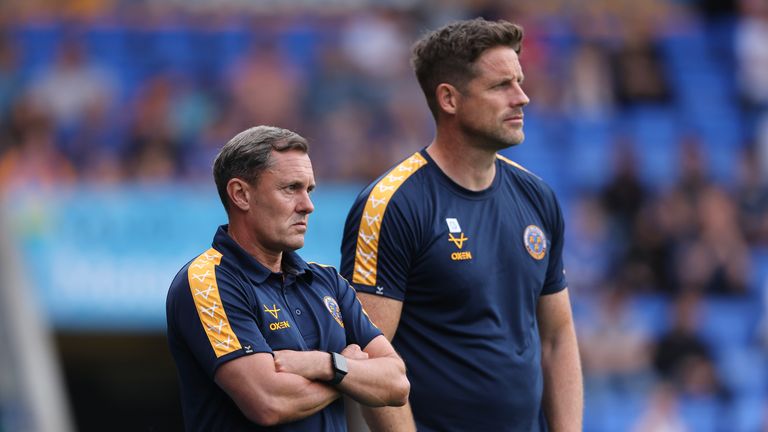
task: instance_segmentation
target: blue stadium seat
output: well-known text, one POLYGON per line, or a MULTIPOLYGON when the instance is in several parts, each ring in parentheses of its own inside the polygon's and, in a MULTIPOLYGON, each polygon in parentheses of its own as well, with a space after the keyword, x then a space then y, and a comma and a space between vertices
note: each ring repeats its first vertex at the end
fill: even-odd
POLYGON ((309 77, 314 75, 318 66, 321 47, 326 41, 328 33, 321 30, 310 19, 309 21, 298 23, 282 32, 278 35, 280 48, 285 52, 289 61, 298 67, 298 70, 305 74, 309 77))
POLYGON ((40 73, 48 66, 53 63, 57 49, 63 33, 63 29, 60 24, 27 24, 23 26, 12 28, 10 32, 12 40, 18 44, 18 50, 20 65, 20 73, 24 76, 35 76, 40 73))
POLYGON ((643 394, 612 391, 607 391, 592 393, 588 391, 585 396, 584 432, 604 432, 627 431, 631 429, 648 405, 648 396, 643 394))
POLYGON ((679 119, 675 110, 668 107, 658 106, 641 106, 633 109, 624 116, 622 123, 625 131, 629 136, 636 147, 635 152, 640 162, 639 172, 642 179, 649 184, 656 187, 671 183, 677 176, 678 162, 677 157, 681 132, 679 119))
POLYGON ((679 408, 682 419, 689 430, 699 432, 715 432, 720 430, 720 421, 722 413, 724 409, 715 397, 702 397, 690 398, 682 397, 679 403, 679 408))
POLYGON ((759 298, 761 298, 767 294, 768 294, 768 247, 756 247, 751 250, 751 256, 752 266, 751 277, 749 281, 749 292, 759 298))
POLYGON ((768 404, 764 397, 746 396, 748 397, 737 396, 732 405, 731 414, 729 418, 731 421, 729 431, 738 432, 754 432, 763 431, 768 421, 768 404))
POLYGON ((503 156, 510 158, 541 178, 553 188, 563 202, 571 192, 568 186, 569 175, 561 162, 563 158, 563 154, 567 154, 567 144, 562 138, 563 118, 539 113, 532 109, 526 112, 525 141, 519 146, 505 149, 500 152, 503 156))
POLYGON ((571 121, 569 125, 571 132, 568 157, 563 159, 567 161, 566 172, 572 184, 581 189, 592 190, 597 190, 603 186, 613 173, 614 148, 613 125, 609 119, 589 121, 571 121))
POLYGON ((711 345, 724 352, 746 348, 753 340, 760 317, 762 304, 749 298, 710 297, 705 299, 703 304, 699 331, 701 336, 708 341, 711 345))
POLYGON ((669 310, 671 306, 669 299, 662 295, 635 295, 628 304, 630 315, 651 334, 657 337, 667 331, 670 325, 669 310))
POLYGON ((768 359, 765 354, 758 348, 748 347, 750 348, 719 350, 719 355, 716 361, 718 372, 727 388, 737 395, 755 397, 768 395, 768 372, 765 367, 768 367, 768 359))
POLYGON ((151 47, 149 51, 153 57, 152 61, 156 68, 176 72, 182 73, 188 76, 195 76, 197 71, 195 69, 196 64, 195 61, 200 50, 194 46, 192 36, 193 30, 184 27, 174 26, 169 26, 149 32, 148 39, 149 47, 151 47))
POLYGON ((212 29, 199 29, 192 31, 187 35, 188 43, 193 47, 188 60, 193 66, 196 77, 200 79, 200 83, 215 83, 227 79, 224 75, 229 69, 231 65, 251 51, 255 37, 254 33, 243 25, 236 23, 232 23, 225 27, 212 29))

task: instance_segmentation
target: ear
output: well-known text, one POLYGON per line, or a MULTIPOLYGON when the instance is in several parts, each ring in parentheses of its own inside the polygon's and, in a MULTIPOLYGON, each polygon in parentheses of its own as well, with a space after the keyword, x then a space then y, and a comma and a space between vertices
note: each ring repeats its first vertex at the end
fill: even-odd
POLYGON ((437 103, 441 110, 449 114, 455 114, 456 112, 458 99, 460 94, 454 86, 446 83, 440 83, 436 89, 436 97, 437 103))
POLYGON ((250 206, 250 185, 241 179, 237 178, 231 178, 227 184, 227 193, 232 206, 243 211, 248 211, 250 206))

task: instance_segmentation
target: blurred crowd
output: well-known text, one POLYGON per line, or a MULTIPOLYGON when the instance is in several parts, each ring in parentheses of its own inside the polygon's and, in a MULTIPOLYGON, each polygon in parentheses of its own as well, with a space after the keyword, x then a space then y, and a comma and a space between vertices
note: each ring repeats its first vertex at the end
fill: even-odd
POLYGON ((768 355, 765 316, 768 293, 768 2, 761 0, 610 0, 430 1, 375 2, 367 7, 323 7, 323 2, 297 2, 303 9, 281 8, 273 14, 237 3, 180 2, 91 1, 7 3, 0 14, 0 189, 27 187, 55 188, 65 184, 211 182, 211 162, 218 148, 237 132, 259 123, 292 128, 308 138, 318 181, 367 183, 398 159, 428 144, 433 132, 428 111, 409 66, 409 45, 420 33, 455 19, 479 16, 510 19, 523 25, 526 32, 522 61, 531 103, 526 110, 526 143, 507 153, 551 183, 563 202, 568 224, 566 259, 587 379, 587 430, 753 430, 768 425, 768 355))

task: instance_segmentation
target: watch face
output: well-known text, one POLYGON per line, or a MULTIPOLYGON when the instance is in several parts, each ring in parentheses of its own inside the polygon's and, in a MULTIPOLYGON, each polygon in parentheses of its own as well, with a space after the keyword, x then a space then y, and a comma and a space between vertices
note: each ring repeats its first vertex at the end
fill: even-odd
POLYGON ((346 359, 343 355, 337 353, 333 353, 334 366, 335 370, 341 373, 346 374, 348 371, 346 359))

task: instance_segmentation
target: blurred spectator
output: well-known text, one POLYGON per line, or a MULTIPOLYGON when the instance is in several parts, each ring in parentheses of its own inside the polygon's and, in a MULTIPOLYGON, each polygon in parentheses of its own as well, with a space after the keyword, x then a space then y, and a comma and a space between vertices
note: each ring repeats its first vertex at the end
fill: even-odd
POLYGON ((761 178, 764 180, 768 179, 768 109, 759 116, 755 126, 756 155, 759 165, 759 169, 761 173, 761 178))
POLYGON ((303 130, 301 119, 300 104, 302 100, 303 84, 299 70, 287 60, 283 52, 279 50, 274 41, 254 45, 247 53, 230 67, 227 74, 227 80, 230 102, 234 107, 232 113, 237 115, 238 130, 245 129, 257 124, 274 125, 294 130, 303 130))
POLYGON ((681 146, 681 171, 679 179, 670 192, 661 199, 666 202, 666 209, 661 212, 663 230, 674 241, 675 283, 688 288, 723 294, 737 294, 745 291, 749 265, 747 245, 739 229, 738 213, 733 200, 712 182, 698 137, 690 134, 683 139, 681 146))
POLYGON ((579 344, 588 386, 608 390, 617 395, 630 393, 641 394, 652 380, 651 353, 652 342, 650 333, 632 315, 627 305, 628 300, 627 289, 619 286, 606 290, 596 303, 596 315, 579 327, 579 344))
POLYGON ((394 88, 390 97, 386 104, 386 116, 390 122, 387 126, 387 142, 384 149, 387 153, 385 157, 386 161, 385 166, 389 166, 405 155, 412 153, 427 145, 434 136, 433 122, 430 121, 431 114, 424 100, 420 89, 414 80, 401 80, 399 85, 394 88))
POLYGON ((700 326, 700 294, 694 291, 686 291, 677 297, 671 312, 672 324, 670 330, 660 337, 656 345, 653 357, 653 365, 661 378, 674 384, 675 388, 684 394, 692 396, 711 396, 718 395, 725 396, 725 390, 717 373, 712 355, 711 348, 697 333, 700 326))
POLYGON ((616 95, 618 104, 623 107, 629 107, 647 103, 664 103, 669 102, 671 95, 668 79, 665 72, 658 42, 654 38, 655 33, 650 24, 641 20, 627 22, 624 33, 625 39, 613 54, 612 60, 613 70, 613 77, 616 87, 616 95))
POLYGON ((0 155, 0 193, 23 188, 45 188, 60 187, 74 181, 76 176, 75 169, 63 154, 55 146, 55 136, 50 118, 27 99, 21 99, 11 108, 10 123, 10 133, 8 149, 0 155))
POLYGON ((125 139, 123 132, 114 122, 114 118, 104 106, 94 105, 89 107, 83 114, 81 127, 74 131, 69 138, 70 143, 69 147, 73 163, 82 181, 100 183, 115 183, 123 179, 122 162, 120 158, 125 139))
POLYGON ((233 108, 224 106, 216 114, 216 118, 214 118, 200 131, 200 135, 195 144, 190 146, 183 153, 183 166, 184 178, 191 181, 202 181, 209 182, 212 174, 212 166, 216 156, 224 143, 228 142, 231 137, 237 134, 238 130, 236 126, 236 116, 230 112, 233 108))
POLYGON ((690 429, 686 427, 679 409, 679 397, 673 386, 665 382, 661 382, 655 387, 650 396, 647 407, 634 424, 631 429, 632 432, 686 432, 690 429))
POLYGON ((384 8, 376 8, 353 16, 341 31, 341 47, 344 53, 356 67, 359 72, 375 80, 385 80, 398 78, 410 73, 408 61, 410 57, 409 50, 411 39, 409 30, 396 10, 388 10, 384 8))
POLYGON ((618 269, 618 273, 636 293, 647 292, 661 292, 669 294, 677 292, 678 288, 674 270, 675 264, 673 258, 679 235, 685 235, 691 215, 691 209, 685 203, 679 193, 673 193, 652 201, 640 211, 633 227, 631 240, 628 244, 626 254, 618 269))
POLYGON ((679 147, 680 165, 680 175, 673 187, 682 194, 689 204, 693 205, 698 198, 702 191, 712 184, 709 172, 709 168, 700 137, 693 134, 682 136, 679 147))
POLYGON ((32 100, 36 106, 52 118, 57 136, 62 137, 61 147, 71 157, 77 160, 86 157, 81 153, 86 150, 81 147, 71 148, 70 135, 82 126, 89 112, 99 111, 110 112, 116 95, 116 77, 101 65, 87 58, 83 41, 74 35, 66 35, 58 47, 54 63, 32 82, 29 90, 32 100))
POLYGON ((739 177, 735 192, 738 206, 739 223, 745 239, 751 247, 761 246, 768 247, 768 176, 764 176, 760 168, 760 162, 754 149, 747 149, 742 154, 740 160, 739 177))
POLYGON ((178 153, 180 144, 177 140, 172 127, 171 115, 174 104, 175 90, 173 78, 168 75, 159 75, 150 80, 140 89, 132 110, 133 117, 130 124, 127 143, 123 157, 125 177, 131 180, 145 180, 153 182, 170 180, 176 177, 180 171, 180 158, 178 153))
POLYGON ((377 118, 366 106, 347 99, 343 104, 328 112, 323 115, 323 127, 314 132, 315 141, 317 145, 313 146, 313 153, 319 155, 316 175, 320 178, 332 178, 344 181, 362 182, 372 180, 377 174, 373 170, 387 159, 380 141, 373 141, 371 133, 377 118))
POLYGON ((735 48, 740 94, 747 106, 751 108, 768 108, 768 50, 768 10, 768 4, 763 0, 740 0, 739 4, 740 14, 735 33, 735 48))
POLYGON ((634 222, 632 235, 623 267, 620 271, 635 291, 658 291, 671 294, 677 293, 681 288, 681 273, 678 269, 686 255, 680 255, 683 245, 697 244, 700 226, 700 216, 697 212, 698 203, 703 191, 711 185, 698 141, 692 136, 683 140, 680 151, 681 161, 680 175, 676 183, 672 184, 668 190, 651 200, 643 207, 634 222))
POLYGON ((698 217, 698 231, 696 237, 683 243, 680 248, 677 269, 678 274, 677 279, 683 286, 713 294, 742 294, 746 292, 749 275, 749 254, 746 242, 740 229, 736 206, 729 196, 720 188, 710 187, 701 192, 693 211, 698 217))
MULTIPOLYGON (((7 30, 0 26, 0 126, 4 123, 9 113, 10 107, 19 94, 22 87, 23 82, 19 64, 17 51, 7 34, 7 30)), ((0 152, 2 152, 2 146, 0 146, 0 152)))
POLYGON ((600 193, 601 202, 609 218, 612 229, 621 244, 628 244, 631 238, 633 229, 641 210, 648 200, 649 193, 644 185, 639 179, 637 171, 638 161, 632 144, 624 140, 617 139, 617 144, 614 151, 614 167, 612 175, 600 193))
POLYGON ((602 119, 607 117, 612 113, 615 97, 608 54, 606 49, 598 43, 589 41, 576 46, 571 57, 569 82, 573 85, 567 86, 565 96, 565 104, 589 119, 602 119))
POLYGON ((590 196, 583 196, 576 202, 571 217, 573 228, 569 230, 567 240, 569 246, 565 252, 565 260, 568 264, 568 277, 569 283, 581 296, 589 296, 606 291, 604 286, 606 277, 611 274, 612 259, 617 248, 622 246, 622 242, 615 241, 616 238, 611 235, 609 219, 598 200, 590 196))

